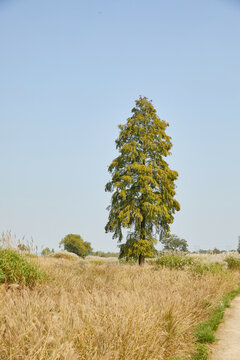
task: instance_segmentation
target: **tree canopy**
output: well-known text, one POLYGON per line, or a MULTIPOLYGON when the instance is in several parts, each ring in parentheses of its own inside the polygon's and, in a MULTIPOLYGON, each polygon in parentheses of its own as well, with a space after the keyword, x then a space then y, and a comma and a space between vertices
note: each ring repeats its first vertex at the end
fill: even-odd
POLYGON ((112 177, 111 181, 106 184, 105 190, 108 192, 113 192, 110 204, 108 208, 109 212, 109 216, 108 221, 105 227, 105 232, 113 232, 113 238, 116 238, 121 243, 123 239, 123 228, 128 230, 127 240, 125 244, 120 245, 120 252, 121 256, 132 257, 138 257, 140 265, 144 263, 145 256, 153 256, 154 252, 154 247, 158 238, 162 236, 170 230, 170 225, 174 219, 173 214, 180 209, 180 205, 175 199, 175 181, 178 176, 177 172, 170 169, 165 159, 170 154, 170 150, 172 146, 171 139, 165 132, 168 125, 166 121, 160 119, 157 114, 155 109, 150 101, 145 97, 141 97, 135 101, 136 105, 132 110, 132 115, 124 125, 119 125, 120 133, 116 141, 116 147, 121 154, 113 160, 108 169, 112 177))
POLYGON ((84 241, 80 235, 74 234, 68 234, 62 239, 59 245, 61 248, 62 244, 64 246, 64 250, 77 254, 79 256, 84 258, 85 257, 92 251, 92 248, 90 242, 88 242, 84 241))
POLYGON ((167 250, 177 250, 186 252, 188 247, 187 241, 183 239, 181 239, 176 235, 171 235, 169 234, 161 240, 161 242, 164 246, 164 249, 167 250))

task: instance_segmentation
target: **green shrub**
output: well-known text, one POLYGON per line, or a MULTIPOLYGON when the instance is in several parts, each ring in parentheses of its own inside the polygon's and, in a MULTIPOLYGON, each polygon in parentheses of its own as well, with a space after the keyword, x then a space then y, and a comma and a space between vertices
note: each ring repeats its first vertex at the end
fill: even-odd
POLYGON ((80 235, 76 234, 68 234, 62 239, 59 245, 60 245, 60 248, 63 244, 65 250, 69 252, 74 253, 79 256, 83 258, 84 258, 89 254, 91 253, 93 249, 92 248, 90 242, 88 242, 84 241, 80 235))
POLYGON ((212 273, 213 274, 222 274, 226 272, 227 271, 225 267, 221 264, 220 263, 204 264, 195 262, 191 269, 194 273, 202 275, 208 272, 212 273))
POLYGON ((46 277, 45 273, 41 271, 37 265, 33 263, 28 261, 24 256, 15 251, 11 249, 0 249, 0 283, 6 283, 10 284, 14 283, 23 284, 27 286, 32 287, 36 284, 37 281, 41 281, 46 277))
POLYGON ((164 267, 164 266, 169 268, 172 269, 174 268, 179 269, 183 269, 184 267, 193 265, 195 262, 195 260, 191 257, 187 256, 171 255, 165 255, 160 257, 156 260, 156 264, 159 266, 164 267))
POLYGON ((240 270, 240 258, 232 257, 234 256, 230 256, 225 259, 225 260, 227 264, 229 269, 234 270, 240 270))

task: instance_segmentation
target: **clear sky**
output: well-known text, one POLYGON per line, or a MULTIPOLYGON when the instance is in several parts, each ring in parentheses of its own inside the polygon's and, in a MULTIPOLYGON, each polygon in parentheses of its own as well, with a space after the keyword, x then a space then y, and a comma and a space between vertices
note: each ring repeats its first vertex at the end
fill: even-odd
POLYGON ((104 230, 108 215, 106 208, 110 200, 110 195, 104 192, 105 184, 110 178, 106 168, 117 154, 114 141, 118 135, 117 125, 124 122, 130 116, 134 101, 140 94, 151 99, 161 118, 169 122, 168 134, 172 137, 173 146, 172 155, 168 160, 172 168, 179 172, 176 197, 181 205, 181 211, 177 213, 171 231, 188 241, 191 250, 206 248, 232 249, 237 247, 237 238, 240 233, 240 30, 240 2, 232 0, 204 0, 200 1, 184 0, 97 0, 40 0, 0 0, 0 162, 1 166, 0 187, 0 231, 10 229, 19 237, 25 235, 28 239, 32 236, 37 245, 58 248, 59 241, 68 233, 80 233, 85 240, 91 242, 95 250, 116 251, 117 243, 104 230))

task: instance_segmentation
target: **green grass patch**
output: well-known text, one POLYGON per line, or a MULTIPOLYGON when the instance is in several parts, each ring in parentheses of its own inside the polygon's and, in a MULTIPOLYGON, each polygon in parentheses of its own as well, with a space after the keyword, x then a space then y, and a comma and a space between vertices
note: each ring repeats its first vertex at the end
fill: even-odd
POLYGON ((203 275, 209 272, 213 274, 223 274, 228 272, 228 271, 224 266, 223 264, 218 263, 204 264, 199 262, 195 262, 191 267, 191 271, 192 271, 197 274, 202 275, 203 275))
POLYGON ((103 265, 106 263, 102 260, 90 260, 89 263, 99 265, 103 265))
POLYGON ((216 341, 215 334, 216 331, 223 318, 225 309, 229 307, 233 298, 240 294, 240 289, 231 292, 223 296, 220 303, 211 313, 208 320, 201 323, 198 326, 195 334, 196 338, 196 348, 195 353, 190 360, 208 360, 208 348, 206 344, 212 343, 216 341))
POLYGON ((205 264, 201 263, 200 259, 199 258, 195 258, 188 256, 182 255, 170 254, 168 255, 164 255, 159 257, 155 262, 156 263, 158 267, 167 267, 171 269, 186 269, 198 275, 204 275, 207 273, 224 275, 224 274, 228 273, 228 269, 222 264, 218 263, 205 264))
POLYGON ((191 358, 191 360, 207 360, 208 358, 208 349, 206 345, 205 344, 197 343, 196 347, 196 351, 194 355, 191 358))
POLYGON ((42 281, 46 278, 46 274, 34 263, 27 260, 24 256, 17 252, 11 249, 0 249, 0 283, 4 283, 11 284, 16 283, 25 285, 29 287, 33 287, 38 281, 42 281))

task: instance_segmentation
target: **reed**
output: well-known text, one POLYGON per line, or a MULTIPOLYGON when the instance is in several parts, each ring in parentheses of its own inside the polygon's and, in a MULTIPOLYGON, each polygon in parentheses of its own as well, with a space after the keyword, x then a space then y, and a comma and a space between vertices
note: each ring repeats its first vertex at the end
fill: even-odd
POLYGON ((187 358, 194 350, 197 324, 207 319, 224 294, 239 287, 239 274, 235 271, 198 273, 178 269, 158 268, 152 264, 142 267, 109 263, 99 265, 92 263, 42 257, 37 260, 40 266, 49 274, 51 281, 37 285, 31 290, 26 287, 20 289, 0 287, 0 360, 15 360, 19 359, 32 360, 82 359, 87 360, 167 360, 175 358, 187 358))

